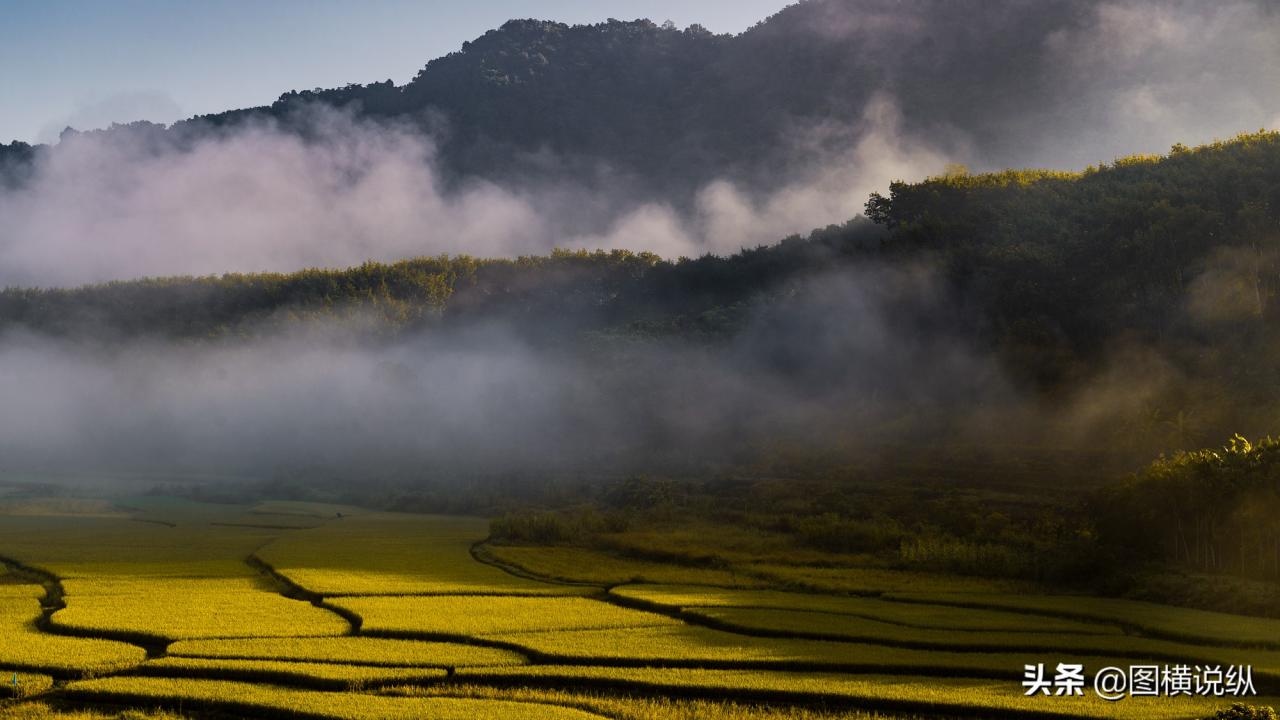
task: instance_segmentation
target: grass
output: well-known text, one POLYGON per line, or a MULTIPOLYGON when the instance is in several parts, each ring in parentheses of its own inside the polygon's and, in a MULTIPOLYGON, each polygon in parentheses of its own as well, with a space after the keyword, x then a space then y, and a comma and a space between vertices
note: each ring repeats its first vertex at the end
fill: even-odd
POLYGON ((111 640, 65 637, 42 632, 35 626, 42 613, 40 604, 32 594, 31 586, 8 585, 0 587, 6 595, 0 597, 0 680, 4 680, 3 671, 25 670, 62 676, 73 675, 98 675, 130 668, 145 660, 145 651, 138 647, 111 640))
POLYGON ((107 580, 70 580, 65 582, 67 607, 52 615, 52 623, 59 628, 86 633, 112 633, 121 636, 156 637, 172 640, 215 637, 281 637, 303 635, 341 635, 349 632, 351 626, 345 620, 330 611, 279 595, 257 578, 180 579, 172 578, 115 578, 107 580))
POLYGON ((592 549, 558 546, 514 546, 485 544, 482 549, 486 556, 501 564, 513 567, 536 576, 571 582, 582 582, 605 586, 636 582, 756 587, 762 585, 762 581, 729 570, 672 564, 631 558, 592 549))
POLYGON ((412 633, 427 636, 473 636, 511 632, 541 632, 574 629, 620 628, 680 624, 677 620, 658 614, 625 608, 589 598, 570 597, 438 596, 434 597, 377 597, 345 598, 333 601, 336 606, 353 612, 363 619, 362 632, 412 633))
POLYGON ((905 717, 856 710, 824 711, 803 707, 774 706, 714 700, 575 692, 546 688, 519 687, 515 688, 460 684, 436 684, 425 687, 412 686, 388 688, 384 692, 414 697, 469 697, 547 702, 579 708, 621 720, 893 720, 905 717))
POLYGON ((613 588, 609 592, 621 598, 674 608, 722 607, 797 610, 855 616, 915 627, 946 630, 1092 634, 1118 634, 1121 630, 1115 625, 1050 617, 1036 617, 1022 613, 896 602, 870 597, 820 595, 789 592, 667 585, 627 585, 613 588))
POLYGON ((107 710, 98 709, 70 710, 54 707, 44 702, 28 701, 0 707, 0 720, 184 720, 181 715, 161 711, 129 709, 107 710))
POLYGON ((0 499, 0 515, 11 516, 63 516, 68 515, 106 517, 127 517, 128 513, 120 509, 112 503, 102 499, 58 497, 19 497, 0 499))
POLYGON ((137 703, 182 704, 186 707, 202 706, 258 716, 264 714, 345 720, 416 720, 429 717, 435 720, 508 720, 515 717, 524 720, 598 720, 601 716, 576 709, 546 704, 483 699, 437 698, 416 698, 302 690, 234 681, 137 677, 116 677, 70 683, 64 691, 69 697, 85 700, 137 703))
POLYGON ((324 638, 245 639, 233 640, 195 640, 178 642, 168 647, 168 656, 180 657, 267 660, 282 660, 300 662, 332 662, 387 666, 426 667, 497 666, 524 663, 523 656, 509 651, 467 644, 360 637, 334 637, 324 638))
POLYGON ((1006 609, 1063 617, 1069 617, 1122 623, 1147 634, 1195 643, 1268 647, 1280 649, 1280 620, 1242 616, 1121 599, 1075 596, 970 594, 960 593, 899 593, 889 596, 893 599, 968 607, 1006 609))
MULTIPOLYGON (((548 684, 565 687, 600 685, 651 693, 718 693, 741 700, 751 697, 766 698, 827 699, 897 712, 1025 717, 1043 713, 1088 718, 1126 718, 1136 720, 1170 720, 1199 717, 1229 704, 1229 699, 1197 697, 1130 698, 1110 703, 1091 694, 1083 697, 1025 697, 1018 683, 977 679, 871 675, 853 676, 833 674, 730 670, 532 666, 517 668, 465 670, 458 673, 459 682, 517 684, 548 684)), ((1276 703, 1275 698, 1250 698, 1251 703, 1276 703)))
POLYGON ((341 664, 330 662, 293 662, 270 660, 248 660, 166 657, 147 662, 138 669, 139 674, 155 676, 174 677, 215 678, 304 685, 321 688, 355 690, 394 683, 423 683, 436 681, 448 676, 447 670, 436 668, 415 668, 341 664))
POLYGON ((372 513, 333 521, 313 530, 300 530, 280 537, 257 553, 259 557, 296 584, 312 592, 328 596, 354 595, 455 594, 574 595, 593 589, 546 583, 519 577, 476 561, 471 554, 471 546, 487 537, 488 527, 485 519, 382 513, 372 513))
POLYGON ((22 672, 17 672, 0 670, 0 698, 10 699, 17 698, 25 698, 45 692, 53 687, 53 679, 50 675, 22 672))

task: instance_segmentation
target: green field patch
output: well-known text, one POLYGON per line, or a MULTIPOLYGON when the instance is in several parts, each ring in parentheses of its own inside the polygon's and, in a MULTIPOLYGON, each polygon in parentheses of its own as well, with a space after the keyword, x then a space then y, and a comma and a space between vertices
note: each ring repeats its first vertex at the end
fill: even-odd
POLYGON ((181 579, 152 577, 64 581, 66 607, 53 614, 52 625, 72 632, 160 638, 171 640, 216 637, 275 637, 313 635, 342 635, 350 632, 350 625, 336 613, 279 595, 257 578, 181 579))
MULTIPOLYGON (((724 696, 736 699, 823 700, 841 702, 888 711, 962 714, 966 715, 1027 717, 1043 713, 1084 718, 1124 718, 1136 720, 1170 720, 1202 717, 1230 703, 1222 698, 1184 697, 1130 698, 1110 703, 1091 694, 1084 697, 1026 697, 1018 681, 881 675, 856 676, 828 673, 797 673, 766 671, 566 666, 530 666, 511 668, 478 668, 459 671, 457 681, 571 687, 605 686, 654 693, 724 696)), ((1276 702, 1270 698, 1249 698, 1250 702, 1267 704, 1276 702)))
MULTIPOLYGON (((681 625, 638 628, 492 634, 483 638, 523 649, 538 661, 626 666, 631 665, 699 666, 711 668, 865 672, 1000 678, 1019 678, 1024 665, 1047 662, 1045 651, 973 652, 916 649, 866 643, 747 636, 699 626, 681 625)), ((1149 658, 1122 658, 1100 654, 1059 652, 1053 654, 1052 662, 1076 662, 1092 668, 1157 662, 1149 658)), ((1254 676, 1260 687, 1277 679, 1255 663, 1254 676)), ((1241 655, 1234 660, 1238 663, 1255 655, 1241 655)))
POLYGON ((244 504, 214 503, 163 495, 136 495, 123 498, 119 501, 119 505, 128 509, 135 519, 150 520, 180 526, 197 526, 238 517, 250 511, 252 506, 244 504))
POLYGON ((296 689, 235 681, 141 677, 117 677, 71 683, 62 691, 70 698, 82 700, 211 707, 256 715, 269 714, 292 717, 331 718, 338 720, 419 720, 425 718, 443 720, 600 720, 602 716, 575 709, 545 704, 478 699, 398 697, 296 689))
POLYGON ((968 607, 1005 609, 1054 616, 1118 622, 1145 634, 1195 643, 1280 648, 1280 620, 1243 616, 1122 599, 1079 596, 972 594, 964 593, 900 593, 891 595, 891 599, 968 607))
POLYGON ((6 670, 0 663, 0 699, 26 698, 45 692, 53 687, 53 679, 50 675, 6 670))
POLYGON ((334 520, 318 528, 285 534, 256 553, 258 557, 297 585, 319 595, 472 594, 559 595, 587 594, 593 589, 543 582, 516 576, 478 561, 471 554, 471 546, 487 537, 488 525, 484 519, 384 513, 374 513, 334 520))
MULTIPOLYGON (((1161 657, 1108 655, 1100 652, 1052 651, 1050 661, 1046 651, 967 652, 890 646, 870 643, 816 641, 812 639, 754 637, 693 625, 603 630, 565 630, 555 633, 509 633, 484 635, 488 639, 519 647, 541 662, 585 662, 602 665, 655 665, 720 667, 726 669, 766 669, 955 676, 979 678, 1016 678, 1024 666, 1047 662, 1078 662, 1088 667, 1170 664, 1161 657)), ((1260 692, 1276 692, 1280 685, 1280 657, 1273 653, 1204 647, 1191 648, 1197 655, 1171 656, 1167 660, 1193 664, 1198 660, 1224 665, 1253 665, 1253 677, 1260 692)))
POLYGON ((1058 618, 1030 616, 1023 613, 897 602, 868 597, 820 595, 766 590, 748 590, 710 587, 642 584, 611 588, 610 593, 620 598, 673 608, 726 607, 795 610, 855 616, 912 627, 949 630, 1045 633, 1120 634, 1120 627, 1114 625, 1058 618))
POLYGON ((59 577, 67 579, 92 579, 115 578, 125 579, 144 578, 224 578, 249 577, 252 570, 245 565, 242 559, 218 559, 166 561, 136 561, 69 563, 60 563, 56 566, 59 577))
POLYGON ((1088 635, 932 630, 900 626, 862 618, 799 611, 744 608, 692 608, 688 612, 724 629, 766 632, 799 637, 821 637, 916 648, 979 652, 1030 652, 1087 654, 1162 660, 1177 663, 1203 662, 1230 665, 1253 665, 1257 673, 1280 679, 1280 651, 1205 646, 1141 637, 1118 635, 1088 635))
POLYGON ((757 587, 762 582, 746 575, 727 570, 674 564, 630 558, 592 549, 558 546, 510 546, 485 544, 481 550, 499 564, 507 565, 536 576, 571 582, 582 582, 605 586, 637 582, 757 587))
POLYGON ((328 519, 348 518, 369 513, 370 511, 360 507, 338 504, 303 501, 290 501, 270 500, 258 503, 249 509, 248 513, 260 515, 293 516, 297 517, 330 520, 328 519))
POLYGON ((443 596, 417 597, 368 597, 335 599, 333 605, 353 612, 362 618, 361 632, 418 633, 429 636, 473 636, 510 632, 541 632, 565 630, 680 625, 679 621, 663 615, 616 606, 602 601, 578 597, 443 596))
POLYGON ((250 660, 166 657, 146 662, 136 670, 137 674, 157 676, 225 679, 305 685, 318 688, 355 690, 395 683, 422 683, 440 680, 448 675, 448 670, 424 667, 417 668, 343 664, 328 662, 298 662, 271 660, 250 660))
POLYGON ((166 650, 170 657, 280 660, 302 662, 331 662, 399 667, 446 667, 510 665, 525 663, 525 657, 506 650, 459 643, 388 639, 353 636, 322 638, 276 638, 221 640, 193 640, 174 643, 166 650))
MULTIPOLYGON (((16 594, 0 598, 0 669, 25 670, 62 676, 96 675, 128 669, 137 665, 145 659, 145 650, 125 643, 110 640, 68 637, 49 634, 38 629, 36 625, 42 614, 40 602, 32 595, 21 596, 16 594)), ((35 586, 6 586, 6 590, 13 588, 28 589, 35 586)))
POLYGON ((975 592, 1002 592, 1034 589, 1028 582, 911 571, 872 566, 874 558, 824 550, 798 542, 795 535, 768 529, 751 523, 719 521, 682 517, 662 522, 636 524, 625 531, 601 535, 599 543, 627 555, 688 565, 727 568, 782 589, 819 590, 829 592, 882 592, 892 590, 929 590, 975 592))
POLYGON ((899 592, 1013 593, 1037 592, 1038 588, 1033 584, 1020 581, 870 567, 831 567, 796 565, 776 562, 745 562, 738 566, 742 571, 771 581, 774 585, 790 589, 835 593, 871 594, 899 592))
POLYGON ((211 526, 265 530, 288 530, 311 529, 322 525, 323 521, 305 518, 286 516, 262 515, 244 515, 244 516, 222 521, 210 522, 211 526))
POLYGON ((21 497, 0 499, 0 516, 65 516, 88 517, 127 517, 128 513, 108 501, 100 499, 60 497, 21 497))

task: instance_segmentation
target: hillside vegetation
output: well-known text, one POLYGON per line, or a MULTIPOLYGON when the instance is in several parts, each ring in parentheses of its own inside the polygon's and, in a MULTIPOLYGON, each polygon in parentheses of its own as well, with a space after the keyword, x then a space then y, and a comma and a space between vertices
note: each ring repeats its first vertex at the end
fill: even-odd
MULTIPOLYGON (((892 97, 903 131, 921 141, 946 145, 958 132, 977 153, 999 166, 1035 147, 1045 132, 1079 133, 1080 123, 1070 120, 1070 95, 1056 89, 1077 82, 1081 93, 1106 92, 1106 78, 1077 78, 1060 62, 1051 43, 1035 39, 1090 32, 1093 19, 1076 3, 1055 0, 1031 6, 996 7, 982 2, 937 3, 925 1, 894 4, 892 11, 867 0, 811 0, 790 5, 737 35, 716 34, 695 23, 682 29, 656 18, 574 25, 538 19, 514 19, 429 62, 402 86, 387 80, 338 87, 288 90, 267 106, 224 110, 177 123, 170 129, 145 123, 112 132, 139 135, 145 143, 181 146, 248 123, 270 121, 307 136, 309 108, 319 105, 437 137, 442 168, 448 176, 515 180, 551 178, 588 183, 597 178, 678 204, 687 203, 696 190, 721 177, 752 188, 780 187, 851 144, 861 121, 892 97)), ((0 184, 20 184, 29 173, 32 158, 51 148, 17 143, 0 146, 0 184)))
POLYGON ((534 342, 688 339, 713 342, 734 336, 760 307, 783 303, 809 278, 846 267, 870 272, 926 265, 945 280, 944 291, 927 300, 898 297, 892 320, 928 337, 942 331, 977 338, 1017 382, 1059 398, 1121 363, 1154 363, 1166 382, 1150 400, 1150 413, 1122 429, 1141 449, 1187 449, 1215 437, 1265 434, 1280 392, 1260 361, 1275 349, 1280 287, 1280 134, 1264 132, 1193 149, 1176 146, 1168 156, 1127 158, 1077 174, 1020 170, 976 176, 959 171, 918 183, 897 183, 868 202, 868 214, 880 227, 860 219, 729 256, 667 259, 645 252, 568 252, 509 260, 448 256, 363 265, 345 270, 151 279, 69 289, 10 288, 0 293, 0 328, 109 339, 143 336, 197 338, 270 334, 309 318, 361 318, 380 334, 505 322, 534 342))

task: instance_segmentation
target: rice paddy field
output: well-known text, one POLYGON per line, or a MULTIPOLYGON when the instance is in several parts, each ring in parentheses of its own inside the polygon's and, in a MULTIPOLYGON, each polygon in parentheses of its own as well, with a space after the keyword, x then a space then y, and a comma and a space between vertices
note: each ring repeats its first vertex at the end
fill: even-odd
POLYGON ((296 502, 220 505, 149 497, 90 502, 28 501, 0 511, 0 718, 228 717, 690 720, 967 717, 1194 719, 1208 717, 1234 699, 1200 694, 1103 700, 1091 686, 1095 670, 1134 665, 1251 666, 1255 694, 1241 699, 1260 706, 1280 703, 1280 621, 1109 598, 1068 596, 981 580, 885 569, 779 565, 777 557, 732 567, 674 563, 585 548, 488 545, 485 519, 373 512, 351 507, 296 502), (1080 696, 1027 695, 1022 684, 1025 665, 1082 664, 1085 684, 1080 696))

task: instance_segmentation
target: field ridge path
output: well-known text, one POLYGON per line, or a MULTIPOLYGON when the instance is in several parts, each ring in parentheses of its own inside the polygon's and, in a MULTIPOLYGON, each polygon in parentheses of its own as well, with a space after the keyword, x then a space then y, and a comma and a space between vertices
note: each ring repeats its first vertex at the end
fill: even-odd
POLYGON ((340 617, 350 625, 349 635, 360 635, 363 619, 356 613, 328 603, 323 595, 304 588, 280 572, 254 552, 245 558, 245 563, 259 574, 266 577, 280 588, 279 594, 287 598, 305 601, 318 608, 326 610, 340 617))

